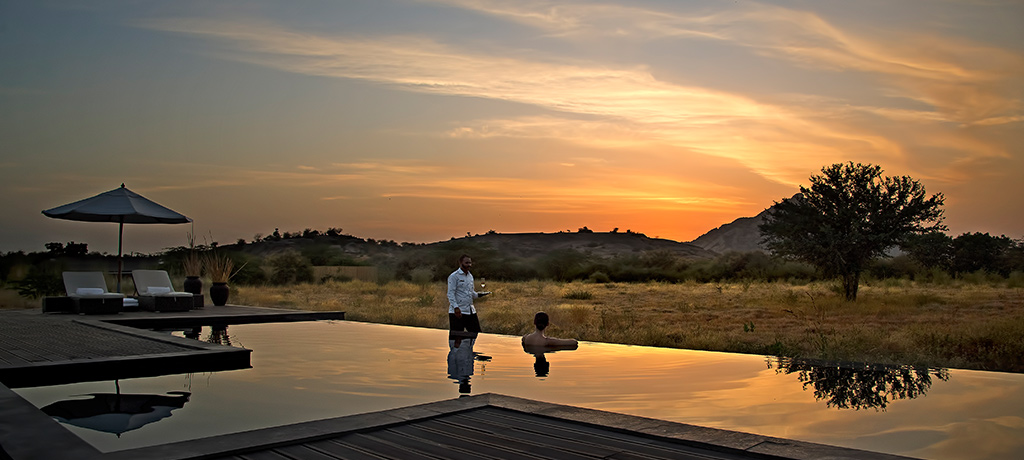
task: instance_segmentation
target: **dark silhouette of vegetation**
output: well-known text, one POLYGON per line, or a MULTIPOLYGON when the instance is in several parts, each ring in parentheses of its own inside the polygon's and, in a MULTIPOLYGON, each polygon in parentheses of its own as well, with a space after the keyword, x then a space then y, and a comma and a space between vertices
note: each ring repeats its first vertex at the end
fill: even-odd
MULTIPOLYGON (((363 239, 341 233, 340 227, 323 231, 277 232, 279 239, 256 237, 252 241, 219 246, 214 242, 193 247, 177 246, 152 255, 125 255, 135 268, 165 269, 174 277, 184 277, 182 260, 193 250, 204 252, 216 248, 228 255, 239 269, 232 279, 234 285, 282 284, 343 279, 338 277, 314 278, 313 266, 347 266, 376 265, 380 281, 411 280, 420 283, 441 281, 455 268, 454 260, 462 253, 472 254, 477 262, 475 272, 478 276, 505 281, 549 280, 601 283, 624 282, 685 282, 714 283, 768 281, 803 283, 824 279, 825 272, 808 263, 758 252, 730 252, 714 258, 691 259, 663 249, 598 256, 587 250, 561 249, 530 257, 497 250, 484 238, 468 237, 430 244, 398 243, 391 240, 363 239), (294 253, 277 261, 276 255, 286 251, 294 253)), ((874 281, 895 278, 942 284, 958 280, 976 284, 1002 282, 1011 287, 1024 287, 1024 241, 981 233, 965 233, 955 238, 937 231, 910 235, 899 244, 904 254, 869 261, 863 268, 865 278, 874 281)), ((29 297, 63 294, 61 270, 110 270, 116 266, 116 255, 87 253, 87 243, 46 243, 46 251, 0 253, 0 285, 29 297)), ((645 237, 629 230, 605 234, 627 239, 645 237)), ((491 229, 485 236, 500 235, 491 229)))
POLYGON ((901 247, 913 261, 925 268, 934 268, 947 271, 951 269, 953 262, 953 239, 942 232, 935 231, 908 237, 901 247))
POLYGON ((902 248, 913 261, 923 267, 943 270, 953 276, 959 276, 979 272, 985 272, 1007 277, 1016 271, 1024 270, 1024 242, 1013 240, 1003 235, 997 237, 986 233, 964 233, 954 239, 940 232, 933 232, 909 238, 902 248))
POLYGON ((949 378, 949 371, 945 369, 930 369, 926 367, 878 365, 838 365, 834 363, 816 363, 809 361, 783 357, 775 357, 768 360, 769 367, 774 367, 777 373, 791 374, 796 373, 804 389, 813 388, 815 397, 818 401, 825 401, 827 407, 839 409, 852 409, 856 410, 873 408, 877 411, 884 411, 892 401, 906 399, 912 399, 925 395, 932 385, 932 376, 946 382, 949 378))
POLYGON ((887 256, 886 251, 903 243, 912 235, 945 230, 941 223, 943 198, 941 193, 928 197, 922 184, 908 176, 883 177, 881 166, 845 163, 838 163, 822 168, 822 174, 810 177, 811 188, 800 186, 801 194, 791 199, 778 202, 760 226, 764 246, 776 255, 806 262, 819 268, 825 276, 841 278, 845 298, 850 301, 856 300, 861 273, 875 260, 887 256))
POLYGON ((84 243, 76 243, 72 241, 67 243, 66 245, 58 242, 54 242, 46 243, 45 246, 47 253, 53 256, 84 256, 88 254, 88 245, 84 243))
POLYGON ((14 287, 21 296, 33 299, 37 299, 46 296, 57 296, 65 294, 65 290, 61 273, 61 267, 59 263, 51 260, 41 264, 32 266, 25 277, 12 283, 14 287))

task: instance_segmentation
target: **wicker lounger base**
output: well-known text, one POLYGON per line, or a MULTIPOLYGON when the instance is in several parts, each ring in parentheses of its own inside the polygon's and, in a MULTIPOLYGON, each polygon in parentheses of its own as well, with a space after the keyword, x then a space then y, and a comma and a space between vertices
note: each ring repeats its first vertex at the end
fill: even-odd
POLYGON ((193 307, 193 296, 149 296, 139 295, 139 308, 144 311, 173 312, 190 311, 193 307))
POLYGON ((117 314, 122 310, 123 304, 123 298, 115 298, 106 297, 100 298, 74 297, 76 312, 80 314, 117 314))
POLYGON ((53 297, 44 297, 42 303, 42 311, 45 313, 76 313, 76 306, 73 298, 60 296, 55 296, 53 297))

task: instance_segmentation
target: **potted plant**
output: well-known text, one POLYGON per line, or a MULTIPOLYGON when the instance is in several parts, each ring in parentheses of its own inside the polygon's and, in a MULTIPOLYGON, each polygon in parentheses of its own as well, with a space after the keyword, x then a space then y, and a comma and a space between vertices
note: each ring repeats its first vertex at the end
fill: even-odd
POLYGON ((202 295, 202 282, 200 278, 202 270, 203 263, 198 252, 197 252, 194 244, 195 240, 193 232, 187 232, 187 238, 189 246, 189 250, 182 262, 183 266, 183 270, 186 277, 183 288, 187 292, 197 295, 202 295))
POLYGON ((234 261, 225 254, 212 251, 206 253, 203 259, 203 264, 212 282, 210 289, 210 298, 215 306, 224 306, 227 302, 229 294, 229 288, 227 284, 231 277, 238 272, 233 272, 234 265, 234 261))

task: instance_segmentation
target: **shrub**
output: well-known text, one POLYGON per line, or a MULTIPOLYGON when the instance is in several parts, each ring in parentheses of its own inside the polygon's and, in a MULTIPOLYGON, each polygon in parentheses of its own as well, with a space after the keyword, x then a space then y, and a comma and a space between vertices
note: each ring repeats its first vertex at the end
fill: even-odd
POLYGON ((425 285, 431 282, 434 278, 432 269, 428 267, 421 267, 413 269, 410 273, 410 277, 412 282, 418 284, 425 285))
POLYGON ((64 283, 58 270, 48 267, 41 267, 37 266, 31 268, 25 278, 11 283, 16 289, 21 296, 29 298, 36 299, 47 296, 57 296, 64 293, 64 283))
POLYGON ((966 284, 981 285, 992 285, 1000 282, 1004 279, 997 274, 991 273, 985 270, 978 270, 973 272, 962 274, 961 278, 966 284))
POLYGON ((610 277, 605 273, 601 271, 596 271, 591 273, 587 280, 593 283, 607 283, 611 282, 610 277))
POLYGON ((933 267, 919 274, 915 278, 916 281, 920 281, 940 286, 945 286, 952 283, 953 279, 947 271, 937 267, 933 267))
POLYGON ((593 293, 587 290, 579 288, 575 288, 564 293, 562 297, 566 299, 577 300, 589 300, 593 298, 593 293))
POLYGON ((284 284, 300 282, 309 282, 313 281, 313 272, 311 263, 295 251, 287 251, 269 258, 268 262, 272 270, 270 281, 275 284, 284 284))
POLYGON ((232 277, 232 284, 248 285, 251 286, 264 284, 268 282, 268 278, 266 272, 261 268, 258 260, 254 258, 249 258, 246 260, 236 260, 235 265, 239 267, 232 277))
POLYGON ((1024 272, 1020 271, 1014 271, 1009 274, 1007 281, 1008 288, 1024 288, 1024 272))

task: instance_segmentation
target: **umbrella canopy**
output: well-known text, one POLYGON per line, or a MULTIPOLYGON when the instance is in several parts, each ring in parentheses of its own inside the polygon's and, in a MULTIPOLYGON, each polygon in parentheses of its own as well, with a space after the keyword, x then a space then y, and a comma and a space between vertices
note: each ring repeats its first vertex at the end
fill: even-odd
POLYGON ((85 395, 92 397, 88 399, 73 399, 57 401, 40 410, 61 422, 94 430, 113 433, 118 435, 170 416, 174 409, 182 408, 189 399, 190 392, 171 392, 166 395, 144 394, 97 393, 85 395))
POLYGON ((78 221, 99 222, 110 222, 140 224, 169 224, 190 223, 192 219, 154 202, 128 189, 122 183, 121 187, 75 202, 43 211, 44 215, 54 218, 78 221))
POLYGON ((119 188, 88 198, 41 212, 48 217, 68 220, 94 222, 115 222, 119 224, 117 292, 121 291, 120 287, 122 267, 122 251, 123 227, 124 223, 139 224, 176 224, 192 222, 192 219, 154 202, 126 188, 123 183, 119 188))

